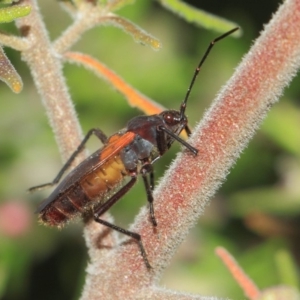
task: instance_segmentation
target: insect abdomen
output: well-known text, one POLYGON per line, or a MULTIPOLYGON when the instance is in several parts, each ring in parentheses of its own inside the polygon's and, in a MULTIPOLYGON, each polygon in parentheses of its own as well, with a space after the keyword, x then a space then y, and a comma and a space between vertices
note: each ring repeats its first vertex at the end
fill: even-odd
POLYGON ((123 179, 127 172, 121 160, 120 156, 115 156, 108 160, 102 165, 94 170, 88 175, 83 177, 79 182, 75 182, 69 189, 58 195, 56 199, 43 209, 40 213, 40 220, 47 225, 60 227, 64 225, 66 222, 83 213, 87 207, 92 207, 100 202, 105 200, 107 193, 118 185, 123 179))
POLYGON ((126 171, 123 163, 121 160, 120 156, 116 156, 109 160, 104 165, 97 169, 83 180, 81 182, 81 186, 85 192, 88 197, 96 200, 103 197, 107 192, 113 188, 122 180, 124 176, 127 172, 126 171))

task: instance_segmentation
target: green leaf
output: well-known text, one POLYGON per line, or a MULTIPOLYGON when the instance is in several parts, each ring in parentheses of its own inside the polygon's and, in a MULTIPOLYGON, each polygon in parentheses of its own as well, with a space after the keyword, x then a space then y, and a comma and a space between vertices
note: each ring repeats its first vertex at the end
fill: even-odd
POLYGON ((0 0, 0 4, 11 4, 16 1, 14 0, 0 0))
MULTIPOLYGON (((235 23, 227 20, 199 9, 193 7, 189 5, 178 0, 158 0, 162 6, 176 14, 188 22, 196 24, 198 26, 203 27, 207 29, 211 29, 223 33, 233 28, 239 26, 235 23)), ((232 35, 236 37, 241 36, 242 32, 243 31, 239 30, 232 35)))
POLYGON ((299 288, 299 279, 297 273, 296 263, 291 255, 287 250, 283 249, 279 250, 278 250, 275 256, 275 260, 280 278, 280 283, 284 284, 298 288, 299 288))
POLYGON ((162 47, 160 41, 145 31, 135 24, 128 20, 124 18, 117 16, 112 16, 106 19, 106 23, 109 23, 124 30, 127 33, 131 35, 134 39, 136 41, 142 44, 151 46, 154 50, 158 50, 162 47))
POLYGON ((16 5, 12 6, 0 9, 0 23, 12 22, 14 19, 18 18, 23 17, 29 14, 31 10, 31 6, 27 5, 16 5))

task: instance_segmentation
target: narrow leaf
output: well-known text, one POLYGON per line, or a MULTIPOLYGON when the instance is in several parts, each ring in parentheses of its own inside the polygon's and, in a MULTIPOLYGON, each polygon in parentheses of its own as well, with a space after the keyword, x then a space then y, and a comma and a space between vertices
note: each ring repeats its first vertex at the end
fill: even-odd
POLYGON ((106 66, 94 58, 88 55, 76 52, 68 52, 63 56, 70 62, 76 62, 81 64, 88 69, 94 71, 96 75, 105 79, 109 83, 118 91, 125 96, 128 102, 131 106, 136 107, 142 111, 146 114, 156 114, 161 112, 164 108, 146 96, 137 91, 123 80, 121 77, 116 74, 106 66))
POLYGON ((16 5, 12 6, 0 9, 0 23, 11 22, 15 19, 18 18, 23 17, 29 14, 31 10, 31 6, 27 5, 16 5))
POLYGON ((0 0, 0 4, 13 4, 11 3, 16 2, 19 0, 0 0))
POLYGON ((120 28, 124 30, 127 33, 133 36, 134 40, 142 44, 148 45, 152 47, 154 50, 158 50, 162 47, 160 41, 133 23, 128 20, 115 15, 110 15, 105 21, 105 22, 120 28))
POLYGON ((225 248, 221 247, 217 247, 215 251, 215 252, 220 258, 227 268, 238 284, 242 289, 246 297, 250 299, 257 299, 260 295, 260 291, 256 285, 247 275, 234 258, 225 248))
POLYGON ((275 256, 275 260, 280 278, 280 282, 287 285, 292 286, 296 288, 299 288, 299 282, 297 271, 297 264, 294 260, 290 253, 287 250, 283 249, 279 251, 278 251, 275 256))
MULTIPOLYGON (((198 9, 179 0, 159 0, 162 6, 176 14, 188 22, 196 24, 198 26, 203 27, 207 29, 211 29, 222 33, 227 31, 233 28, 239 26, 235 23, 227 20, 199 9, 198 9)), ((236 37, 241 35, 243 31, 239 30, 232 35, 236 37)))
POLYGON ((2 48, 0 46, 0 80, 4 81, 12 90, 13 92, 18 93, 22 90, 23 84, 21 79, 19 75, 16 71, 15 69, 6 56, 2 48))

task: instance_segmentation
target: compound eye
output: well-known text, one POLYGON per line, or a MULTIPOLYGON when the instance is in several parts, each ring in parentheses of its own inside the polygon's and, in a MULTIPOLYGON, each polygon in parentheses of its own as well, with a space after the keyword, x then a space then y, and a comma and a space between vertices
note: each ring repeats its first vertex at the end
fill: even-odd
POLYGON ((165 113, 164 115, 164 119, 167 124, 173 124, 174 122, 174 115, 171 113, 165 113))

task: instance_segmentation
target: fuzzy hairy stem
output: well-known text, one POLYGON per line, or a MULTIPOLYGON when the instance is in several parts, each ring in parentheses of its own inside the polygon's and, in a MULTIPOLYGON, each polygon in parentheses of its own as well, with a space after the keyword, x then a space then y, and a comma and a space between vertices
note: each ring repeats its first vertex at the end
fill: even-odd
MULTIPOLYGON (((153 293, 153 289, 177 248, 202 213, 209 200, 214 194, 224 180, 230 169, 251 138, 270 108, 278 99, 297 71, 300 65, 300 0, 287 0, 281 6, 248 53, 229 82, 221 91, 190 139, 190 143, 200 151, 196 158, 186 151, 178 156, 159 185, 154 194, 155 200, 155 212, 158 225, 155 233, 149 220, 149 211, 143 207, 130 229, 141 234, 146 251, 153 269, 150 273, 145 266, 135 242, 128 242, 113 250, 102 255, 102 251, 95 248, 87 272, 86 283, 81 300, 90 299, 111 299, 136 299, 137 295, 153 293)), ((86 239, 93 239, 88 226, 85 231, 86 239)))
POLYGON ((101 22, 103 15, 108 14, 104 9, 103 13, 99 8, 88 2, 82 2, 80 6, 80 10, 79 15, 74 18, 75 21, 68 27, 56 41, 54 41, 53 46, 56 51, 61 54, 71 48, 82 36, 86 31, 92 28, 97 24, 101 22))
POLYGON ((0 40, 2 45, 7 46, 19 51, 23 51, 27 49, 29 45, 28 45, 27 41, 22 38, 10 35, 3 33, 0 32, 0 40))
MULTIPOLYGON (((23 4, 29 4, 32 8, 31 14, 26 17, 22 18, 17 21, 17 25, 28 43, 28 48, 22 51, 22 58, 29 66, 37 89, 40 94, 57 141, 61 155, 63 160, 67 160, 82 140, 81 130, 76 115, 62 72, 62 66, 59 58, 53 49, 39 11, 36 0, 24 0, 23 4)), ((81 155, 78 159, 82 159, 81 155)))

